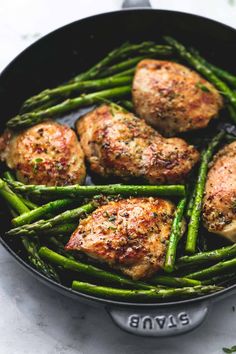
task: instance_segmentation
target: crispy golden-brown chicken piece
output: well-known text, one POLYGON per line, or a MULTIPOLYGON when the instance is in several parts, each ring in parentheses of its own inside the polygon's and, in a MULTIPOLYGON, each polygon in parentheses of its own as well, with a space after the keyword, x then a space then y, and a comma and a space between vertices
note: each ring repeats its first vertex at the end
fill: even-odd
POLYGON ((46 121, 16 134, 6 130, 0 140, 0 154, 1 160, 5 161, 8 167, 15 170, 19 180, 28 184, 63 185, 83 182, 85 175, 84 155, 79 142, 74 131, 68 127, 52 121, 46 121))
POLYGON ((167 139, 158 134, 154 129, 146 124, 144 120, 137 118, 133 114, 120 110, 108 105, 104 105, 87 114, 77 122, 77 131, 80 137, 81 145, 90 164, 91 170, 103 176, 118 176, 126 179, 134 177, 142 178, 153 184, 182 182, 197 161, 199 157, 197 150, 192 146, 188 145, 184 140, 177 138, 173 138, 167 139))
POLYGON ((175 207, 170 201, 158 198, 133 198, 116 201, 112 201, 107 204, 100 207, 85 219, 81 220, 79 226, 72 235, 66 247, 67 250, 76 250, 84 252, 89 256, 103 262, 107 263, 112 267, 119 270, 135 279, 137 279, 149 277, 161 268, 164 262, 167 243, 170 233, 175 207))
POLYGON ((218 115, 219 110, 222 106, 222 99, 220 95, 213 85, 208 82, 197 73, 182 65, 173 62, 147 59, 140 62, 137 67, 133 82, 132 96, 136 113, 166 136, 172 136, 179 132, 184 132, 189 130, 203 128, 207 126, 210 120, 218 115))
POLYGON ((233 142, 219 151, 214 158, 213 163, 208 173, 205 190, 205 194, 203 208, 203 220, 206 227, 209 231, 223 236, 236 243, 236 142, 233 142))

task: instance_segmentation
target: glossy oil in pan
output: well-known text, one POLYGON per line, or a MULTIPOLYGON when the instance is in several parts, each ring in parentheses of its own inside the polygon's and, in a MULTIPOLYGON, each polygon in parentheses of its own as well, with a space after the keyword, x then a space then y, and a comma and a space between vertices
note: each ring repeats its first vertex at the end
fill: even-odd
MULTIPOLYGON (((44 37, 28 48, 15 59, 3 72, 0 77, 0 118, 0 130, 3 131, 6 121, 18 112, 21 104, 28 97, 47 87, 52 87, 87 69, 114 48, 126 41, 139 42, 146 40, 160 42, 163 35, 171 35, 182 41, 199 49, 205 57, 216 64, 233 72, 236 60, 236 30, 211 20, 200 17, 179 12, 137 9, 109 13, 95 16, 75 22, 59 29, 44 37)), ((223 297, 235 290, 236 286, 234 285, 217 293, 207 295, 194 299, 164 303, 139 304, 115 301, 102 299, 76 292, 45 277, 32 267, 17 254, 17 243, 13 243, 4 237, 4 231, 9 227, 8 223, 1 222, 0 231, 2 235, 0 239, 3 245, 20 264, 43 282, 62 293, 82 301, 91 301, 95 304, 105 305, 115 322, 122 328, 137 335, 162 336, 179 334, 191 330, 200 324, 207 314, 210 302, 223 297)), ((62 119, 71 125, 77 117, 77 113, 62 119)))

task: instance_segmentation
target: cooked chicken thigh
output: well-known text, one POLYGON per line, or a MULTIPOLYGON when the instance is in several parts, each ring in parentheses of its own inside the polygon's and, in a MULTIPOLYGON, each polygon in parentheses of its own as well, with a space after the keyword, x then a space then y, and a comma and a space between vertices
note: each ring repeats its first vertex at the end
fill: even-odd
POLYGON ((170 201, 158 198, 134 198, 117 201, 112 201, 107 204, 100 207, 85 219, 81 220, 79 226, 72 235, 66 247, 67 250, 76 250, 84 252, 91 257, 107 263, 112 267, 119 270, 135 279, 145 278, 150 276, 161 268, 164 262, 167 243, 169 238, 175 207, 170 201))
POLYGON ((16 170, 17 178, 21 181, 28 184, 63 185, 83 182, 85 175, 84 155, 79 142, 73 130, 65 126, 52 121, 47 121, 36 125, 17 134, 7 131, 3 135, 0 139, 0 154, 1 160, 6 162, 7 166, 12 169, 16 170))
POLYGON ((133 114, 120 110, 108 105, 103 105, 78 120, 77 125, 77 131, 80 137, 81 145, 90 164, 91 170, 103 176, 118 176, 127 179, 133 177, 140 177, 153 184, 182 182, 186 176, 198 160, 199 156, 197 151, 194 147, 187 144, 184 140, 177 138, 166 139, 161 136, 151 127, 146 124, 144 120, 137 118, 133 114))
POLYGON ((208 82, 197 73, 182 65, 173 62, 147 59, 140 62, 137 67, 133 82, 133 88, 132 93, 135 110, 138 115, 166 136, 172 136, 179 132, 184 132, 189 130, 203 128, 207 126, 210 120, 217 116, 220 108, 222 107, 222 99, 220 95, 213 85, 208 82))
POLYGON ((216 154, 211 167, 208 173, 205 191, 205 194, 203 208, 203 220, 206 227, 209 231, 223 236, 236 243, 236 142, 233 142, 225 147, 216 154))

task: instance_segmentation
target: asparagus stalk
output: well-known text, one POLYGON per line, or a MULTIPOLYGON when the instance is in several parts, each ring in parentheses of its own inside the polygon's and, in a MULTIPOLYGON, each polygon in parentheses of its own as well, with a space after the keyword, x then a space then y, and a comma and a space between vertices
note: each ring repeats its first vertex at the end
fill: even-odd
POLYGON ((179 298, 185 298, 215 292, 224 288, 215 286, 214 285, 202 286, 189 287, 168 289, 162 289, 140 290, 134 290, 118 289, 109 287, 99 286, 83 282, 77 281, 73 281, 72 285, 72 289, 86 294, 108 298, 115 298, 125 300, 137 300, 145 301, 150 300, 169 299, 178 297, 179 298))
POLYGON ((122 72, 124 70, 135 67, 140 61, 146 58, 151 58, 159 56, 170 56, 173 52, 171 47, 166 45, 152 45, 152 46, 145 48, 142 51, 141 49, 139 53, 143 55, 136 56, 133 58, 131 58, 115 64, 112 66, 105 68, 99 75, 99 77, 106 77, 113 74, 122 72))
POLYGON ((214 74, 231 85, 232 87, 236 88, 236 76, 235 76, 227 71, 214 65, 210 63, 204 58, 200 55, 198 51, 192 48, 191 51, 191 52, 198 60, 202 62, 202 64, 209 68, 214 74))
POLYGON ((112 76, 113 79, 123 77, 132 76, 132 79, 136 69, 135 67, 129 69, 128 69, 121 72, 117 73, 112 76))
POLYGON ((170 37, 167 36, 163 38, 165 38, 166 42, 172 46, 182 58, 186 60, 190 65, 198 71, 217 87, 217 88, 228 100, 235 109, 236 107, 236 96, 234 92, 221 80, 216 76, 210 68, 205 65, 195 56, 188 51, 187 50, 183 45, 174 39, 170 37))
POLYGON ((47 229, 43 231, 40 232, 41 235, 50 236, 51 239, 51 236, 66 235, 71 235, 71 234, 76 228, 78 224, 79 223, 71 222, 70 223, 62 224, 56 226, 49 229, 49 230, 47 229))
POLYGON ((119 104, 130 112, 132 112, 134 109, 133 103, 131 101, 127 100, 123 100, 119 102, 119 104))
POLYGON ((185 198, 181 199, 178 204, 175 212, 175 216, 173 221, 167 249, 165 261, 164 270, 167 272, 172 272, 174 269, 176 256, 177 246, 179 240, 181 236, 184 211, 186 206, 187 199, 185 198))
POLYGON ((179 258, 176 264, 176 269, 188 268, 192 266, 202 265, 212 261, 217 261, 235 257, 236 255, 236 244, 232 245, 210 251, 197 253, 197 254, 189 256, 184 256, 179 258))
POLYGON ((56 105, 60 103, 63 99, 62 97, 62 99, 59 97, 54 97, 56 98, 52 98, 44 103, 40 104, 40 102, 36 104, 35 103, 34 109, 31 109, 31 107, 25 106, 24 105, 20 108, 19 113, 19 115, 24 115, 22 114, 28 113, 33 111, 34 112, 38 112, 44 110, 48 108, 56 105))
POLYGON ((216 264, 204 269, 188 274, 187 277, 192 279, 196 279, 198 280, 211 278, 214 276, 224 273, 229 270, 235 270, 236 268, 236 258, 228 260, 224 261, 221 261, 217 263, 216 264))
MULTIPOLYGON (((35 267, 37 269, 45 275, 57 281, 60 281, 58 275, 52 266, 51 266, 47 264, 39 257, 37 239, 33 240, 28 240, 28 238, 22 235, 21 240, 23 245, 28 255, 29 260, 35 267)), ((14 208, 15 212, 19 214, 25 211, 25 210, 29 210, 26 206, 23 209, 23 204, 21 199, 12 191, 7 187, 3 194, 1 191, 3 190, 1 187, 0 192, 1 196, 4 198, 10 207, 14 208)), ((2 181, 5 184, 2 180, 0 180, 0 184, 2 185, 2 181)))
POLYGON ((100 75, 100 77, 108 77, 111 75, 115 75, 113 74, 119 75, 125 70, 131 69, 133 70, 140 61, 146 58, 146 56, 142 55, 144 56, 138 56, 134 58, 129 59, 119 63, 117 63, 114 65, 105 69, 100 75))
POLYGON ((195 196, 188 228, 186 247, 186 252, 191 253, 195 253, 198 233, 200 221, 202 201, 203 195, 204 193, 206 177, 207 177, 208 165, 211 159, 216 148, 222 139, 224 135, 224 131, 222 131, 216 135, 208 146, 206 150, 202 153, 201 160, 198 177, 195 192, 195 196))
MULTIPOLYGON (((34 203, 20 195, 18 195, 18 198, 31 210, 36 209, 38 206, 34 203)), ((5 171, 3 174, 4 178, 6 181, 7 182, 11 181, 9 182, 15 181, 15 179, 13 175, 10 171, 5 171)))
POLYGON ((186 209, 186 213, 185 213, 188 218, 191 217, 192 210, 195 198, 196 190, 196 182, 195 180, 190 184, 188 185, 186 193, 188 198, 187 203, 186 209))
POLYGON ((13 193, 6 183, 1 179, 0 180, 0 196, 1 196, 5 199, 8 204, 14 211, 18 213, 22 213, 29 212, 29 209, 15 193, 13 193))
POLYGON ((39 255, 38 252, 39 245, 36 245, 36 242, 28 239, 27 237, 22 237, 22 243, 24 247, 27 252, 29 261, 34 265, 36 269, 46 276, 58 282, 60 282, 59 276, 58 275, 54 268, 43 261, 39 255))
POLYGON ((32 224, 28 224, 17 227, 10 230, 6 233, 7 235, 12 236, 22 236, 20 235, 34 236, 38 234, 38 233, 45 232, 49 230, 53 227, 62 224, 70 223, 71 222, 79 219, 84 214, 92 212, 96 207, 96 203, 95 202, 91 202, 89 203, 74 209, 70 210, 68 210, 52 218, 47 220, 39 220, 32 224))
POLYGON ((69 197, 73 198, 80 197, 91 197, 98 194, 111 195, 135 196, 139 195, 146 196, 178 196, 183 197, 185 194, 185 185, 126 185, 118 184, 104 185, 86 186, 82 186, 78 184, 69 186, 57 186, 49 187, 42 185, 25 185, 19 182, 11 182, 10 184, 13 189, 18 192, 26 193, 31 195, 43 197, 69 197))
POLYGON ((68 206, 70 206, 75 202, 71 199, 59 199, 61 200, 56 200, 43 205, 39 207, 38 208, 22 214, 16 218, 12 219, 12 225, 16 227, 31 223, 35 221, 40 219, 44 219, 49 214, 51 214, 68 206))
POLYGON ((140 281, 135 281, 126 277, 103 270, 94 266, 77 261, 68 258, 53 251, 46 247, 40 247, 39 254, 44 260, 56 265, 63 267, 65 269, 75 271, 85 275, 93 277, 116 285, 123 286, 129 286, 133 287, 137 289, 151 289, 156 288, 151 285, 140 281))
POLYGON ((161 275, 157 275, 157 276, 152 277, 148 282, 154 285, 164 285, 170 287, 189 287, 194 286, 201 285, 201 282, 197 280, 187 278, 183 277, 177 277, 161 275))
POLYGON ((130 93, 130 86, 120 86, 122 87, 113 88, 84 95, 76 98, 68 99, 52 107, 47 108, 47 109, 15 116, 7 122, 7 127, 14 130, 25 128, 31 126, 40 122, 49 117, 53 117, 67 112, 78 108, 84 106, 90 105, 96 103, 101 99, 106 98, 116 98, 123 97, 130 93))
POLYGON ((66 98, 70 97, 72 93, 77 93, 86 91, 90 89, 98 90, 110 88, 115 87, 123 86, 127 84, 131 84, 132 80, 132 76, 119 76, 117 77, 111 77, 90 81, 81 81, 70 84, 65 85, 52 89, 47 89, 43 91, 37 95, 30 98, 24 103, 23 109, 28 112, 33 111, 36 106, 48 103, 51 99, 55 97, 66 98))
POLYGON ((49 237, 48 242, 54 249, 55 247, 56 251, 57 252, 61 255, 72 260, 76 261, 75 257, 73 256, 72 252, 65 251, 65 247, 63 243, 59 239, 55 237, 50 235, 50 239, 49 237))
POLYGON ((231 281, 236 277, 236 273, 234 271, 233 273, 225 274, 212 277, 209 279, 202 280, 201 283, 204 285, 208 285, 217 284, 226 283, 227 281, 231 281))

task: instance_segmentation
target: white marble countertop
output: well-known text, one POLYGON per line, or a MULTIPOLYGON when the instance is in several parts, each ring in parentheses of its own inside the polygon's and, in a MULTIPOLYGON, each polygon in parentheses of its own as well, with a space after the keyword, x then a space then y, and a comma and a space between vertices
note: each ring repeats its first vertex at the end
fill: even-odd
MULTIPOLYGON (((217 354, 223 353, 222 347, 229 347, 236 344, 235 332, 236 328, 235 295, 215 304, 203 325, 191 333, 182 336, 165 339, 155 339, 136 337, 123 332, 112 323, 110 318, 104 310, 80 304, 57 293, 38 282, 16 263, 0 245, 0 354, 135 354, 200 354, 204 353, 217 354)), ((119 9, 121 0, 66 0, 10 0, 1 1, 0 8, 0 70, 22 50, 36 39, 52 30, 77 19, 101 12, 105 12, 119 9)), ((209 17, 236 27, 236 3, 232 0, 151 0, 153 7, 164 9, 171 9, 194 13, 209 17)))

